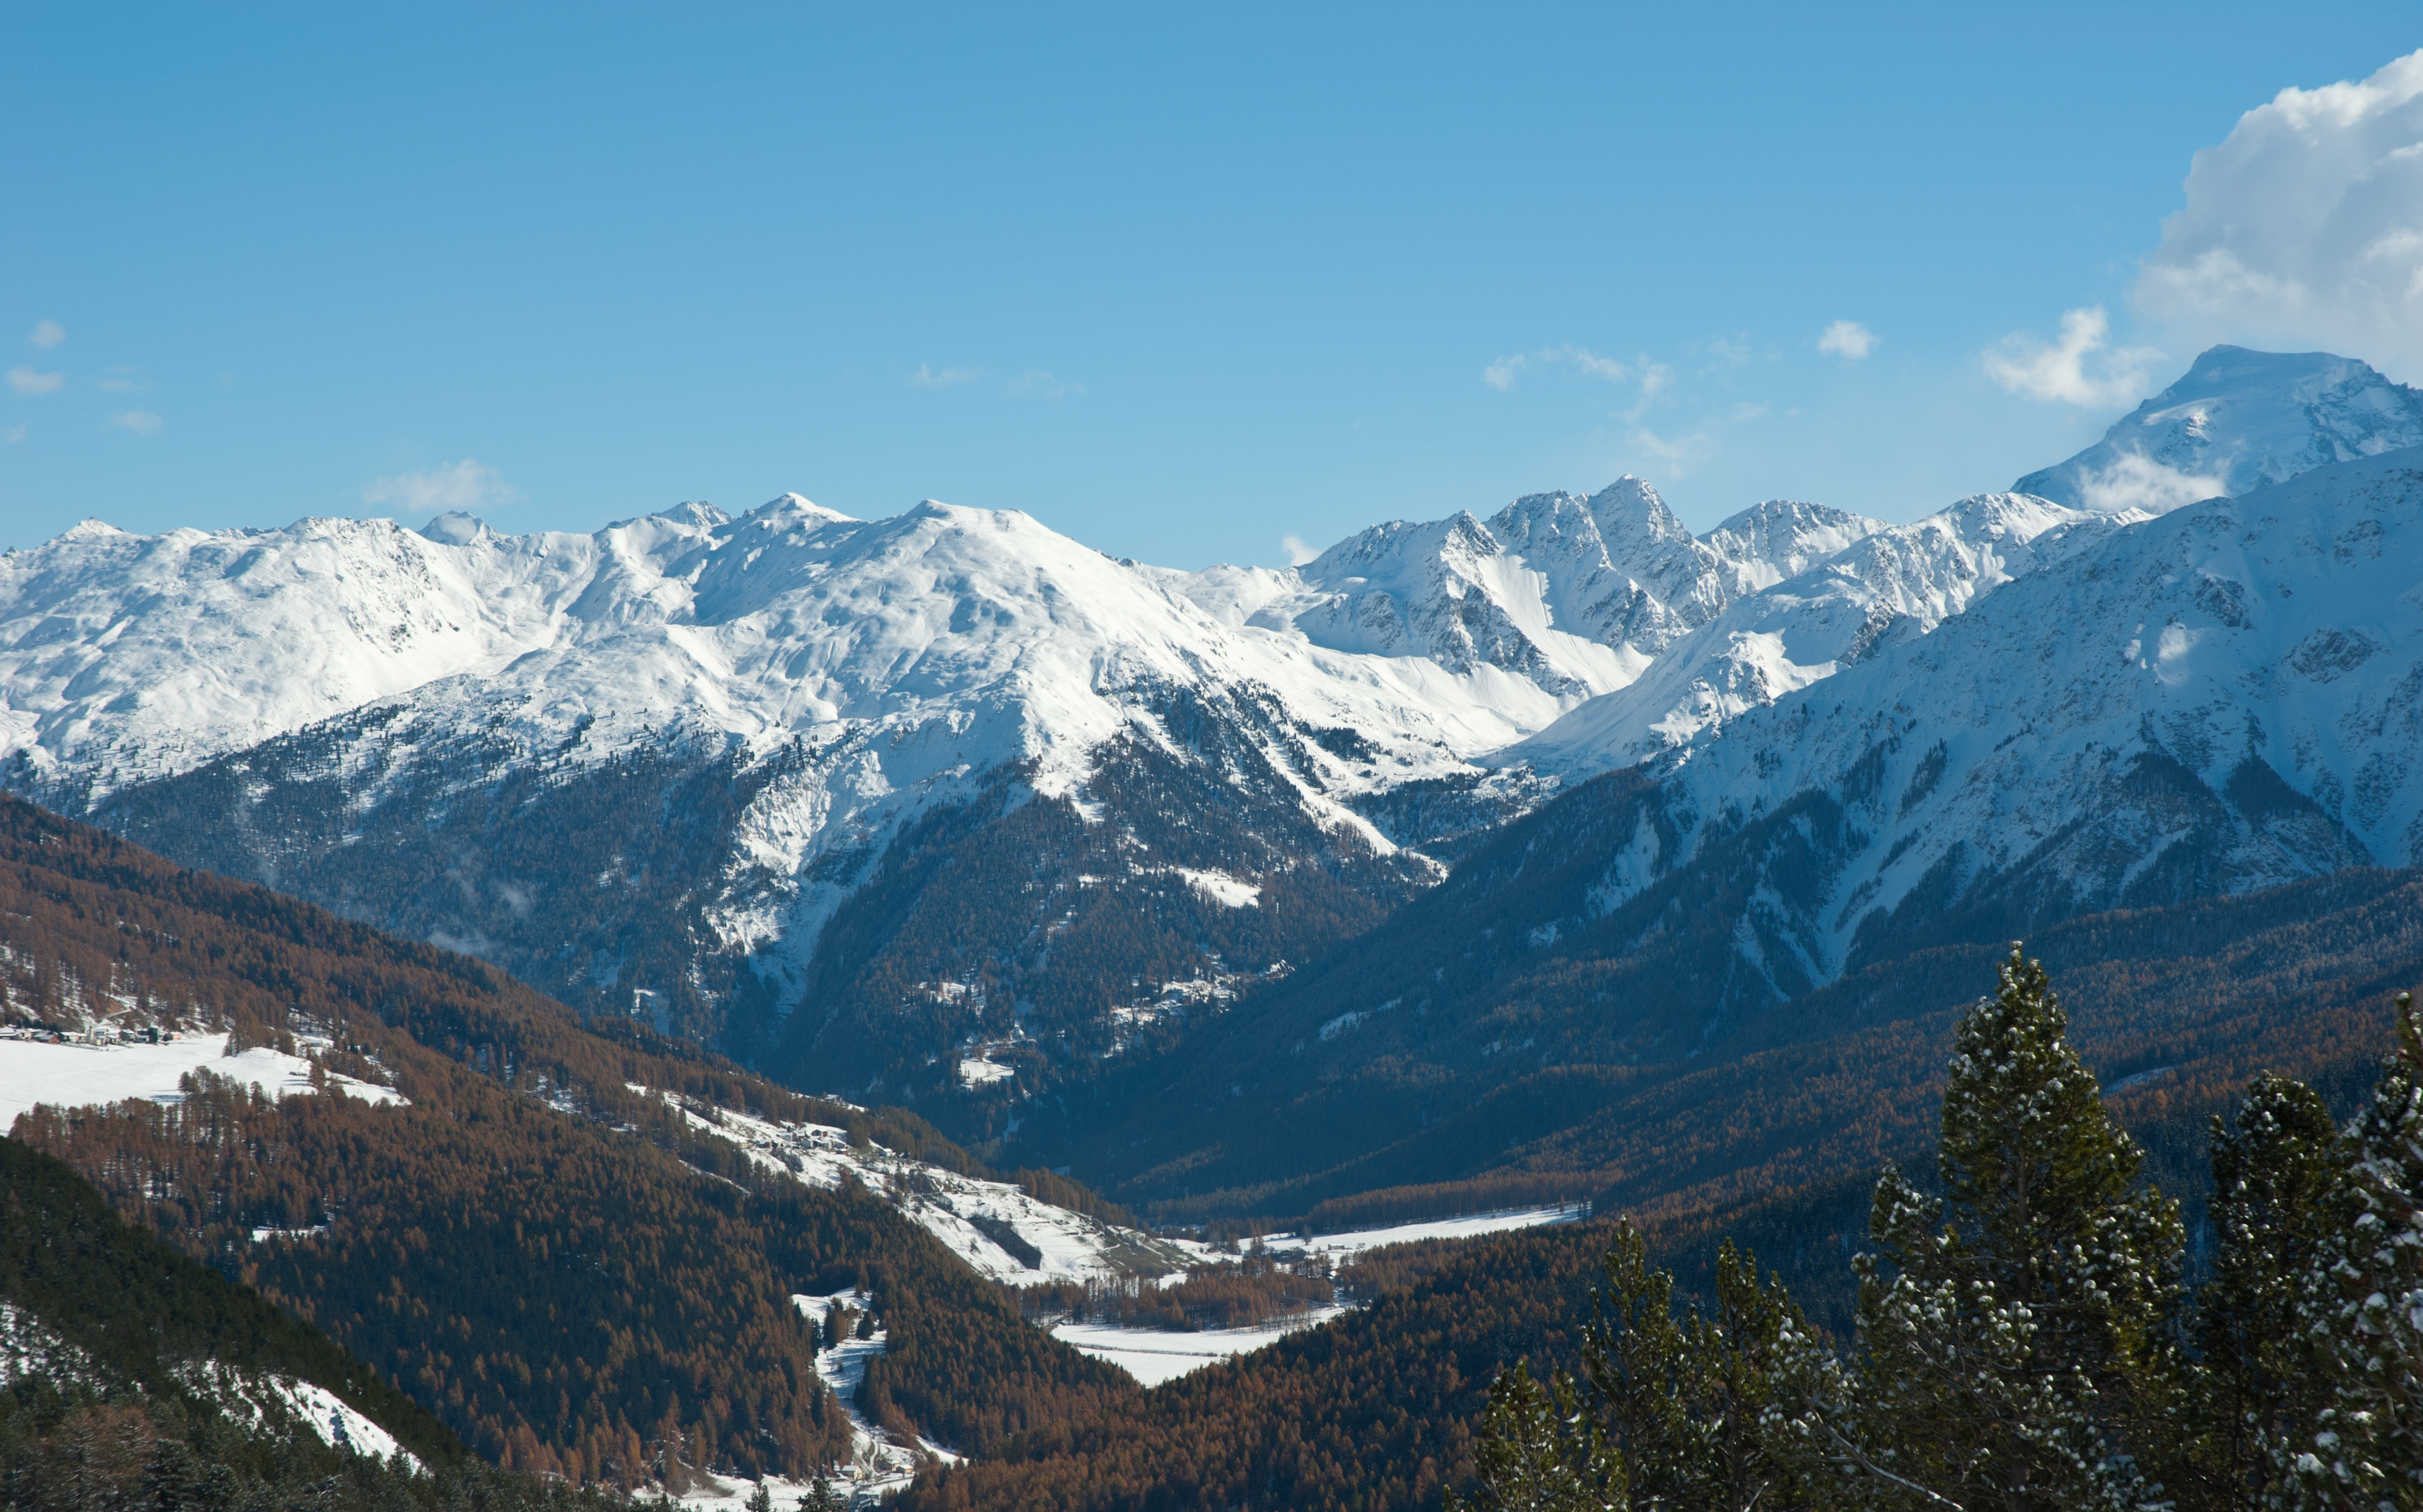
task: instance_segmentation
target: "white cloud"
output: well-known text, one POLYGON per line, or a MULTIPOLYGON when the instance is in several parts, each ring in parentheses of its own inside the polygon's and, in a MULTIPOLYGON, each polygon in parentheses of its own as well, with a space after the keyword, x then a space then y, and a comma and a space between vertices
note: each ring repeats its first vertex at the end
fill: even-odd
POLYGON ((1735 405, 1732 418, 1737 422, 1744 422, 1763 417, 1769 412, 1771 406, 1765 402, 1740 402, 1735 405))
POLYGON ((8 375, 9 385, 16 393, 32 397, 55 392, 64 386, 64 374, 57 373, 40 373, 28 366, 21 365, 9 370, 8 375))
POLYGON ((2316 348, 2423 372, 2423 50, 2391 62, 2360 83, 2340 82, 2313 89, 2288 88, 2241 118, 2225 140, 2194 154, 2185 186, 2185 206, 2164 221, 2162 244, 2142 264, 2134 295, 2142 309, 2169 322, 2197 344, 2228 339, 2292 349, 2316 348))
POLYGON ((473 459, 467 458, 439 468, 381 478, 362 488, 363 502, 369 506, 391 505, 406 513, 467 510, 513 503, 522 496, 493 469, 473 459))
POLYGON ((103 390, 112 392, 134 392, 140 387, 133 374, 133 369, 111 369, 108 374, 98 380, 96 386, 103 390))
POLYGON ((132 409, 110 415, 111 423, 145 436, 156 435, 164 428, 164 422, 157 413, 139 409, 132 409))
POLYGON ((980 370, 961 368, 933 369, 929 364, 922 363, 916 373, 911 375, 910 382, 914 386, 934 388, 946 387, 974 382, 982 376, 980 370))
POLYGON ((2139 347, 2106 350, 2110 321, 2100 306, 2068 310, 2062 316, 2060 338, 2050 345, 2022 333, 2012 334, 1982 356, 1986 374, 2005 390, 2034 399, 2098 408, 2129 404, 2146 392, 2146 369, 2164 355, 2158 350, 2139 347))
POLYGON ((1318 558, 1319 551, 1298 535, 1291 533, 1283 536, 1280 544, 1287 554, 1290 565, 1296 567, 1306 565, 1318 558))
POLYGON ((23 442, 27 433, 26 424, 20 423, 0 431, 0 443, 14 445, 23 442))
POLYGON ((1586 375, 1619 384, 1631 380, 1634 370, 1622 361, 1599 356, 1586 349, 1568 345, 1501 358, 1487 366, 1481 375, 1483 383, 1504 391, 1511 389, 1519 371, 1530 363, 1565 364, 1586 375))
POLYGON ((1817 348, 1822 353, 1838 356, 1846 363, 1861 360, 1870 354, 1878 343, 1878 338, 1861 323, 1847 320, 1835 320, 1822 332, 1817 341, 1817 348))
POLYGON ((66 333, 61 326, 54 320, 44 319, 37 323, 27 338, 31 343, 41 349, 48 350, 60 344, 66 338, 66 333))

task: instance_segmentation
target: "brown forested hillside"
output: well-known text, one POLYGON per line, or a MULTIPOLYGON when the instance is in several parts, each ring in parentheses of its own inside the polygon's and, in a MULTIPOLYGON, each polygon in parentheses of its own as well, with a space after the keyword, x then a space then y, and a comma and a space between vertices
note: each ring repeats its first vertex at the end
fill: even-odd
POLYGON ((697 1138, 636 1082, 718 1106, 836 1122, 946 1161, 966 1157, 909 1120, 813 1105, 691 1050, 626 1028, 611 1040, 585 1030, 562 1009, 477 962, 390 937, 265 890, 177 868, 105 834, 0 798, 0 930, 11 1004, 43 1016, 104 992, 166 1023, 232 1025, 241 1042, 310 1032, 336 1042, 314 1057, 332 1069, 389 1078, 410 1106, 379 1106, 330 1093, 271 1101, 203 1074, 182 1107, 133 1104, 72 1116, 41 1111, 20 1122, 17 1136, 74 1164, 125 1213, 314 1322, 430 1409, 482 1453, 511 1465, 626 1484, 700 1465, 806 1473, 847 1446, 847 1424, 814 1373, 814 1339, 787 1298, 863 1283, 888 1323, 891 1353, 868 1380, 867 1406, 881 1420, 964 1449, 1098 1411, 1134 1390, 1122 1377, 1022 1324, 1009 1300, 873 1197, 767 1179, 725 1143, 697 1138), (253 1230, 321 1226, 324 1235, 254 1240, 253 1230))
MULTIPOLYGON (((1861 971, 1707 1043, 1703 1054, 1662 1062, 1560 1064, 1517 1075, 1458 1106, 1449 1071, 1414 1058, 1376 1061, 1357 1074, 1367 1081, 1402 1081, 1395 1099, 1431 1074, 1442 1108, 1417 1132, 1311 1176, 1162 1201, 1149 1209, 1165 1219, 1234 1212, 1296 1216, 1331 1229, 1568 1198, 1596 1197, 1603 1210, 1680 1212, 1725 1206, 1918 1154, 1928 1140, 1952 1025, 2004 946, 1943 947, 1861 971)), ((2412 871, 2357 871, 2251 895, 2068 921, 2029 943, 2064 984, 2078 1043, 2164 1170, 2194 1167, 2203 1114, 2257 1070, 2268 1068, 2330 1088, 2369 1074, 2389 988, 2423 975, 2423 877, 2412 871)), ((1516 984, 1494 1015, 1504 1036, 1547 1035, 1569 1010, 1542 1003, 1516 984)), ((1219 1138, 1227 1160, 1295 1128, 1236 1117, 1219 1138)), ((1342 1088, 1325 1095, 1350 1108, 1354 1095, 1342 1088)))

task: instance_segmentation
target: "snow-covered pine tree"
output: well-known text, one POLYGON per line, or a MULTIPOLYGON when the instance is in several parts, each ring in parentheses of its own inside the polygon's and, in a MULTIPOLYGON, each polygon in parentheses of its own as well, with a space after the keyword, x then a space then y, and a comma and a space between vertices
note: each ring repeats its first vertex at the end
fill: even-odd
POLYGON ((2293 1440, 2302 1446, 2313 1416, 2331 1397, 2325 1349, 2300 1320, 2304 1284, 2331 1232, 2346 1164, 2336 1128, 2320 1096, 2301 1082, 2265 1073, 2254 1078, 2233 1125, 2216 1114, 2213 1121, 2211 1219, 2217 1241, 2213 1273, 2198 1295, 2194 1335, 2200 1356, 2207 1489, 2218 1504, 2240 1508, 2259 1504, 2275 1484, 2275 1454, 2293 1440))
POLYGON ((2311 1439, 2286 1451, 2283 1504, 2393 1512, 2423 1507, 2423 1024, 2410 993, 2397 995, 2398 1042, 2366 1107, 2347 1131, 2351 1157, 2337 1222, 2323 1242, 2305 1301, 2308 1328, 2329 1357, 2335 1398, 2317 1414, 2311 1439))
POLYGON ((2183 1234, 2174 1202, 2134 1186, 2143 1154, 2103 1108, 2098 1085, 2066 1040, 2067 1022, 2041 966, 2014 944, 1995 997, 1981 999, 1960 1023, 1941 1114, 1940 1204, 1890 1169, 1877 1185, 1871 1227, 1881 1255, 1861 1256, 1860 1441, 1877 1468, 1863 1487, 1879 1505, 1957 1505, 1969 1511, 2140 1507, 2160 1496, 2149 1469, 2176 1459, 2185 1447, 2185 1368, 2175 1345, 2183 1234))
POLYGON ((1649 1265, 1644 1240, 1627 1223, 1619 1227, 1607 1252, 1597 1314, 1583 1329, 1581 1386, 1560 1370, 1541 1384, 1522 1363, 1498 1377, 1474 1455, 1481 1488, 1478 1504, 1449 1497, 1449 1507, 1564 1512, 1630 1507, 1742 1512, 1773 1507, 1821 1509, 1844 1504, 1843 1481, 1833 1467, 1839 1438, 1829 1433, 1828 1412, 1840 1410, 1843 1373, 1776 1278, 1761 1285, 1753 1258, 1726 1242, 1719 1253, 1714 1306, 1679 1322, 1671 1311, 1673 1277, 1649 1265))

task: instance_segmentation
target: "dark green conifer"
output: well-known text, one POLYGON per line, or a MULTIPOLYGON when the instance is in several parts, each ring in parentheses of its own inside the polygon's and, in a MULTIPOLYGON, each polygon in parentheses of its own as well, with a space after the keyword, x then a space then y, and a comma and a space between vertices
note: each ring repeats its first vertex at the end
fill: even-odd
POLYGON ((2349 1130, 2349 1165, 2335 1224, 2321 1244, 2309 1281, 2304 1317, 2312 1338, 2328 1358, 2334 1393, 2304 1441, 2285 1446, 2279 1457, 2286 1483, 2278 1500, 2286 1504, 2396 1512, 2423 1506, 2423 1023, 2409 993, 2397 996, 2398 1039, 2369 1102, 2349 1130))
POLYGON ((2303 1433, 2329 1396, 2326 1353, 2300 1320, 2304 1288, 2331 1228, 2346 1164, 2336 1131, 2320 1096, 2301 1082, 2266 1073, 2254 1079, 2233 1126, 2217 1115, 2213 1121, 2211 1217, 2217 1243, 2213 1274, 2199 1295, 2194 1335, 2202 1363, 2208 1491, 2221 1504, 2245 1506, 2257 1503, 2274 1483, 2274 1453, 2303 1433))
POLYGON ((2102 1107, 2098 1087, 2066 1039, 2067 1022, 2042 968, 2014 945, 1996 996, 1980 1000, 1960 1024, 1941 1115, 1941 1202, 1930 1201, 1891 1169, 1877 1186, 1871 1231, 1882 1255, 1862 1257, 1861 1432, 1876 1474, 1900 1482, 1874 1487, 1880 1501, 1914 1505, 1956 1504, 1969 1511, 2141 1506, 2160 1495, 2145 1459, 2174 1460, 2184 1440, 2184 1369, 2174 1342, 2183 1236, 2175 1203, 2133 1186, 2143 1154, 2102 1107))
POLYGON ((1562 1371, 1553 1373, 1544 1386, 1531 1377, 1527 1361, 1519 1361, 1492 1386, 1489 1408, 1475 1444, 1474 1457, 1481 1483, 1477 1500, 1467 1500, 1450 1490, 1446 1497, 1447 1512, 1624 1512, 1631 1504, 1623 1460, 1582 1405, 1574 1380, 1562 1371))

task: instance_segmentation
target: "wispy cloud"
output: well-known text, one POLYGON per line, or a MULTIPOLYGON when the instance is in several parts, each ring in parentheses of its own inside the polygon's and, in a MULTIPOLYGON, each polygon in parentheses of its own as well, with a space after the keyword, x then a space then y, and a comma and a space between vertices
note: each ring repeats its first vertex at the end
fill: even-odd
POLYGON ((371 507, 391 506, 408 514, 489 507, 515 502, 523 496, 493 469, 474 459, 467 458, 434 469, 381 478, 362 488, 363 502, 371 507))
POLYGON ((39 348, 48 350, 60 344, 66 340, 66 333, 62 326, 55 320, 44 319, 37 323, 27 338, 30 342, 39 348))
POLYGON ((2159 350, 2140 347, 2107 350, 2109 321, 2104 310, 2099 306, 2069 310, 2061 317, 2061 334, 2050 344, 2023 333, 2014 333, 1981 356, 1987 375, 2005 390, 2034 399, 2098 408, 2129 404, 2146 392, 2146 369, 2164 356, 2159 350))
POLYGON ((157 435, 164 427, 163 418, 153 411, 131 409, 110 415, 111 423, 144 436, 157 435))
POLYGON ((1861 323, 1848 320, 1836 320, 1827 326, 1816 341, 1820 353, 1840 357, 1845 363, 1861 360, 1878 345, 1878 338, 1861 323))
POLYGON ((139 387, 135 369, 120 367, 107 370, 107 374, 97 381, 97 387, 105 391, 114 392, 135 392, 139 387))
POLYGON ((55 392, 64 387, 64 374, 39 372, 29 366, 20 365, 9 370, 7 376, 10 387, 19 395, 37 396, 55 392))
POLYGON ((1318 558, 1319 551, 1297 534, 1290 533, 1283 536, 1280 544, 1287 554, 1290 565, 1300 566, 1307 564, 1318 558))
POLYGON ((1659 461, 1670 476, 1680 478, 1716 454, 1718 449, 1716 439, 1700 431, 1673 438, 1662 438, 1644 427, 1636 427, 1631 434, 1632 444, 1659 461))
POLYGON ((1039 397, 1055 400, 1085 392, 1083 385, 1060 379, 1048 371, 1037 370, 1022 374, 1009 380, 1005 390, 1014 395, 1039 397))
POLYGON ((915 374, 911 374, 909 380, 912 386, 933 388, 948 387, 974 382, 984 376, 980 370, 969 368, 944 368, 937 370, 926 363, 921 363, 915 374))
POLYGON ((1675 374, 1670 366, 1650 361, 1643 358, 1639 367, 1639 398, 1622 416, 1626 424, 1637 424, 1666 390, 1672 386, 1675 374))
POLYGON ((1762 417, 1768 413, 1771 407, 1770 404, 1764 402, 1743 402, 1735 404, 1733 413, 1733 420, 1737 422, 1746 422, 1762 417))
POLYGON ((1630 380, 1634 370, 1623 362, 1597 355, 1584 348, 1567 345, 1499 358, 1483 369, 1482 382, 1502 391, 1512 389, 1518 374, 1529 364, 1566 365, 1585 375, 1618 384, 1630 380))
POLYGON ((19 423, 0 431, 0 442, 12 445, 24 442, 28 430, 25 424, 19 423))

